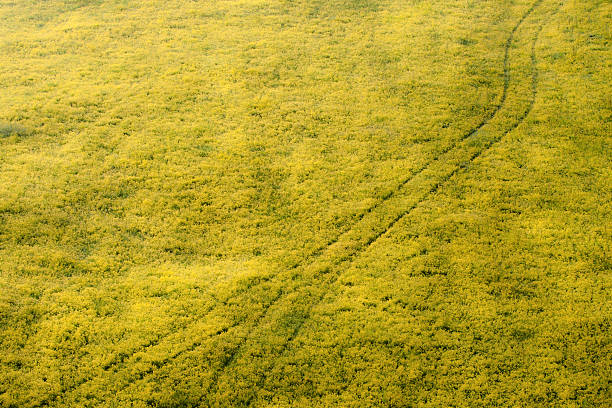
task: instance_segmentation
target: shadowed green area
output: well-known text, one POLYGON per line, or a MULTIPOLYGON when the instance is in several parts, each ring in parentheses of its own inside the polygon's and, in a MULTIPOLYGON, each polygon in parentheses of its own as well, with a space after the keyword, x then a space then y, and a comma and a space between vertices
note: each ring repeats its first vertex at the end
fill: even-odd
POLYGON ((611 93, 610 2, 605 0, 261 1, 0 1, 0 306, 0 407, 380 406, 399 407, 478 406, 599 407, 611 402, 612 238, 611 93))

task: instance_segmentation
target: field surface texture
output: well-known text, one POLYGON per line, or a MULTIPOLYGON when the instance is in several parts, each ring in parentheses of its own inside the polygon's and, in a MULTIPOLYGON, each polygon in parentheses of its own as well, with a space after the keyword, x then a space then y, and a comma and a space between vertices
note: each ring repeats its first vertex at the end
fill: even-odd
POLYGON ((611 0, 188 0, 0 0, 0 407, 612 407, 612 31, 611 0))

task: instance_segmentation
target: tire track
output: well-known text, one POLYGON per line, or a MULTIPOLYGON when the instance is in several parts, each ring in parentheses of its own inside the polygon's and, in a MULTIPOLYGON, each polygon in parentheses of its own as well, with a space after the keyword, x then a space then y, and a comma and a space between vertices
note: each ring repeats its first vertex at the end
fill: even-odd
MULTIPOLYGON (((324 244, 320 246, 310 254, 287 268, 285 272, 294 270, 323 255, 327 249, 340 242, 342 238, 351 232, 355 226, 369 214, 373 212, 399 193, 410 182, 441 159, 440 158, 454 149, 461 143, 473 136, 493 119, 504 106, 507 98, 510 80, 508 71, 509 53, 517 30, 542 0, 536 0, 531 6, 521 17, 511 31, 505 43, 503 64, 504 68, 504 81, 501 96, 497 104, 477 125, 470 129, 438 152, 431 160, 415 170, 390 191, 382 196, 379 200, 351 220, 349 227, 324 244)), ((285 293, 281 287, 252 324, 252 327, 239 343, 235 350, 222 360, 220 367, 214 376, 207 391, 215 387, 220 373, 234 361, 239 351, 251 334, 266 315, 269 308, 278 302, 285 293)), ((194 351, 208 339, 224 333, 240 325, 244 321, 238 321, 213 333, 194 343, 185 349, 176 352, 142 372, 134 379, 139 380, 154 372, 182 355, 194 351)), ((122 365, 136 354, 157 346, 177 331, 174 331, 165 336, 161 336, 148 342, 143 346, 127 354, 121 354, 103 367, 105 372, 122 365)), ((359 247, 353 252, 344 257, 342 261, 353 259, 356 254, 364 250, 394 226, 405 214, 403 214, 392 221, 388 228, 380 234, 369 239, 364 247, 359 247)), ((278 274, 250 282, 244 287, 231 295, 238 296, 265 282, 278 278, 278 274)), ((73 392, 78 388, 97 377, 93 375, 78 382, 72 386, 62 391, 62 395, 73 392)), ((36 407, 48 406, 56 401, 61 395, 57 394, 40 404, 36 407)), ((198 319, 204 319, 210 315, 219 304, 210 306, 198 319)), ((440 185, 436 185, 427 192, 427 196, 437 190, 440 185)), ((115 392, 121 391, 131 384, 128 384, 115 392)), ((195 325, 188 325, 184 329, 189 329, 195 325)), ((413 206, 407 211, 412 211, 413 206)))

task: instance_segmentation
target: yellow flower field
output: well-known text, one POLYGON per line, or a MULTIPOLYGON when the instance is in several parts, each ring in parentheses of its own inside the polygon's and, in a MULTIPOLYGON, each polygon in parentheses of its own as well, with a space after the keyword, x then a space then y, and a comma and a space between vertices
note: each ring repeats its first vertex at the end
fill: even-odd
POLYGON ((166 0, 0 0, 0 381, 0 407, 606 407, 612 405, 612 31, 612 3, 608 0, 166 0))

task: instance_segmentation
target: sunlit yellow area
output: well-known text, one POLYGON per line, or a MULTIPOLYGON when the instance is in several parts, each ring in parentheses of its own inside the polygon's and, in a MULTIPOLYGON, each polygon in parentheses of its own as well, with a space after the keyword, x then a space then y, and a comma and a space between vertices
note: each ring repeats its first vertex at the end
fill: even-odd
POLYGON ((0 407, 603 407, 611 405, 612 351, 612 2, 599 0, 0 0, 0 407))

